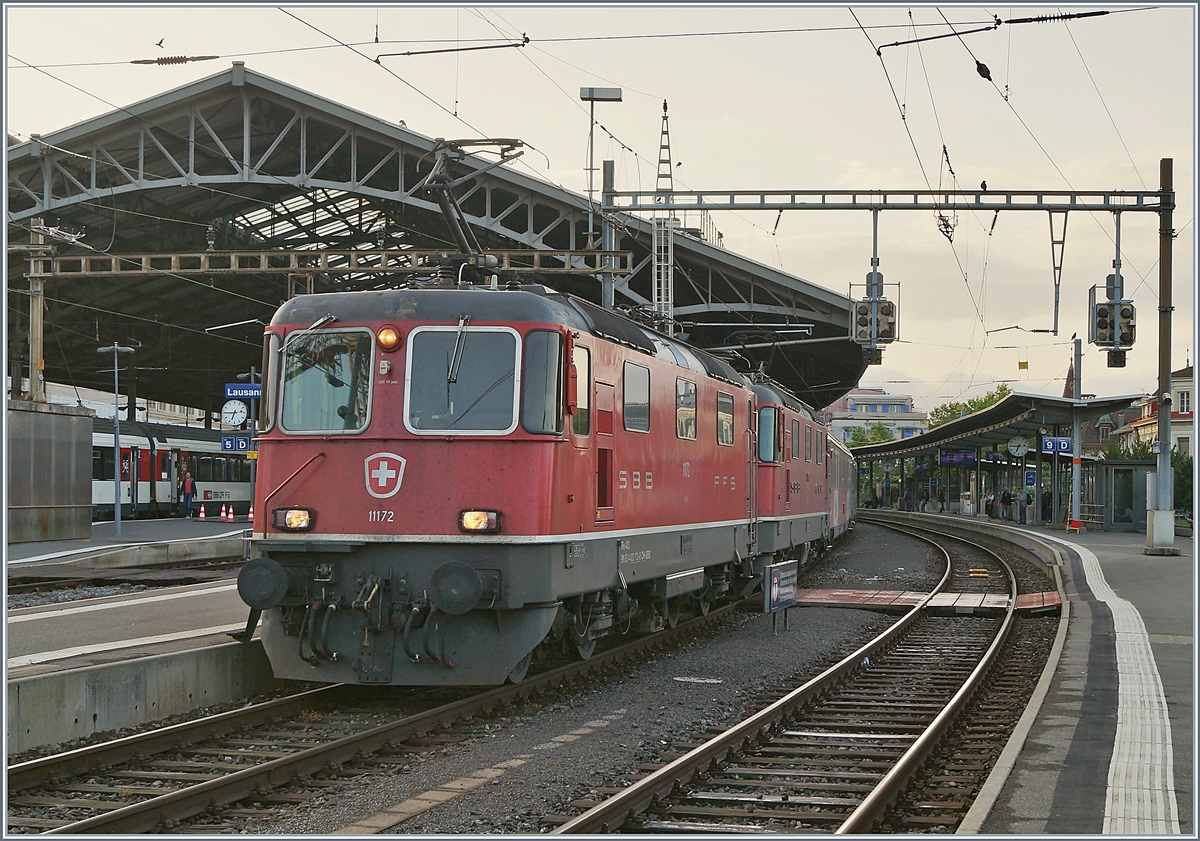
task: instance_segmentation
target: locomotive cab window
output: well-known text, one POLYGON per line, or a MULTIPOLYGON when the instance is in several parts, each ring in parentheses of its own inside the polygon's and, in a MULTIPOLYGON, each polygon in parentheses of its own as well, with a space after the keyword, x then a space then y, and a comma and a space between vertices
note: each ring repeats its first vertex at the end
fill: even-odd
POLYGON ((517 397, 520 381, 517 363, 521 348, 520 336, 508 327, 469 327, 465 325, 417 328, 409 334, 409 349, 406 362, 406 409, 404 418, 407 429, 415 434, 508 434, 517 427, 517 397))
POLYGON ((677 377, 677 404, 676 408, 677 424, 677 437, 686 440, 695 440, 697 436, 697 388, 694 382, 677 377))
POLYGON ((733 420, 734 414, 734 400, 732 395, 719 392, 717 396, 717 441, 720 446, 732 446, 734 442, 733 420))
POLYGON ((626 361, 624 365, 624 412, 624 429, 632 431, 650 432, 650 372, 648 368, 626 361))
POLYGON ((522 376, 522 426, 528 432, 542 434, 562 434, 565 413, 564 388, 563 336, 556 331, 536 330, 530 332, 524 339, 524 364, 522 376))
POLYGON ((279 370, 279 360, 281 344, 280 337, 274 333, 267 333, 264 339, 263 365, 261 369, 262 397, 259 401, 259 414, 257 419, 258 431, 263 432, 268 431, 273 426, 275 418, 274 413, 278 390, 279 370))
POLYGON ((572 416, 572 426, 574 434, 581 436, 587 436, 590 432, 590 401, 591 391, 590 352, 587 347, 576 344, 572 349, 572 359, 576 374, 576 410, 572 416))
POLYGON ((368 418, 371 364, 374 338, 369 331, 329 331, 292 334, 284 344, 281 423, 284 430, 291 432, 355 432, 365 428, 368 418))

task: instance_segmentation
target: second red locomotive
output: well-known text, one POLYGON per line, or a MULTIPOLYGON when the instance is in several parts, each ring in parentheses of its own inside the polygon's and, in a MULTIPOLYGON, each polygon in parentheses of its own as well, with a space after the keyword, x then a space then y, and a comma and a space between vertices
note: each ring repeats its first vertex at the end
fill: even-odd
POLYGON ((536 285, 493 289, 467 286, 301 296, 284 304, 266 331, 257 489, 256 557, 239 578, 239 592, 252 609, 263 611, 262 640, 278 677, 367 684, 494 684, 522 678, 538 645, 554 641, 587 658, 601 637, 674 625, 684 609, 705 612, 716 600, 753 591, 765 564, 784 557, 805 557, 843 533, 854 518, 852 458, 799 400, 774 383, 751 381, 724 361, 588 303, 536 285))

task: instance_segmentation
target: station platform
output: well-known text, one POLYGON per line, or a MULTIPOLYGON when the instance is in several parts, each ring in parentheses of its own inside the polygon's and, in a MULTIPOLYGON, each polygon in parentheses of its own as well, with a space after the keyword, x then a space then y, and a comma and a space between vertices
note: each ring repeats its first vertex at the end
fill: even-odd
POLYGON ((1057 667, 1038 688, 1044 696, 1040 707, 1023 718, 1000 763, 959 832, 1025 836, 1051 834, 1196 835, 1194 777, 1195 654, 1196 592, 1193 539, 1176 537, 1179 556, 1144 555, 1146 536, 1140 533, 1094 532, 1067 535, 1038 526, 996 526, 1021 531, 1055 545, 1063 555, 1061 570, 1067 601, 1057 667))
POLYGON ((242 537, 254 526, 243 517, 231 522, 213 518, 205 520, 178 518, 123 520, 119 537, 112 521, 92 523, 91 537, 83 540, 64 540, 8 544, 5 548, 6 569, 27 568, 37 565, 52 566, 82 566, 98 568, 166 563, 177 560, 198 560, 242 554, 242 537))

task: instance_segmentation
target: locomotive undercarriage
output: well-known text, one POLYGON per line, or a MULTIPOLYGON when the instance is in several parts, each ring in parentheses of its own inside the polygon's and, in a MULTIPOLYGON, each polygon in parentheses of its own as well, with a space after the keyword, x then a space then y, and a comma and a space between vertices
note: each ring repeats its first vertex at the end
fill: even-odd
MULTIPOLYGON (((622 540, 537 544, 429 544, 327 539, 258 541, 264 555, 249 562, 239 577, 239 592, 246 603, 263 613, 261 638, 277 678, 346 683, 410 685, 491 685, 522 678, 532 659, 558 646, 577 658, 590 658, 602 637, 654 632, 677 624, 684 612, 703 614, 720 601, 748 595, 758 586, 765 564, 789 555, 806 561, 806 547, 793 547, 680 570, 680 558, 660 560, 663 535, 622 540), (624 558, 641 558, 645 552, 651 563, 627 563, 624 558)), ((704 560, 714 535, 695 534, 696 560, 704 560)), ((680 546, 679 535, 668 540, 680 546)))

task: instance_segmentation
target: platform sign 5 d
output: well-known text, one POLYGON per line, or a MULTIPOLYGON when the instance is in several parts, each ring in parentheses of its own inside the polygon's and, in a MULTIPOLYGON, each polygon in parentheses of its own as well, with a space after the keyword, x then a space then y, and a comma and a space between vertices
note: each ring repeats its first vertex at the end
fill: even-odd
POLYGON ((251 436, 247 435, 221 435, 221 450, 224 452, 248 452, 251 448, 251 436))
POLYGON ((1042 438, 1041 448, 1041 452, 1047 454, 1059 453, 1068 454, 1072 453, 1072 438, 1068 436, 1048 436, 1042 438))

